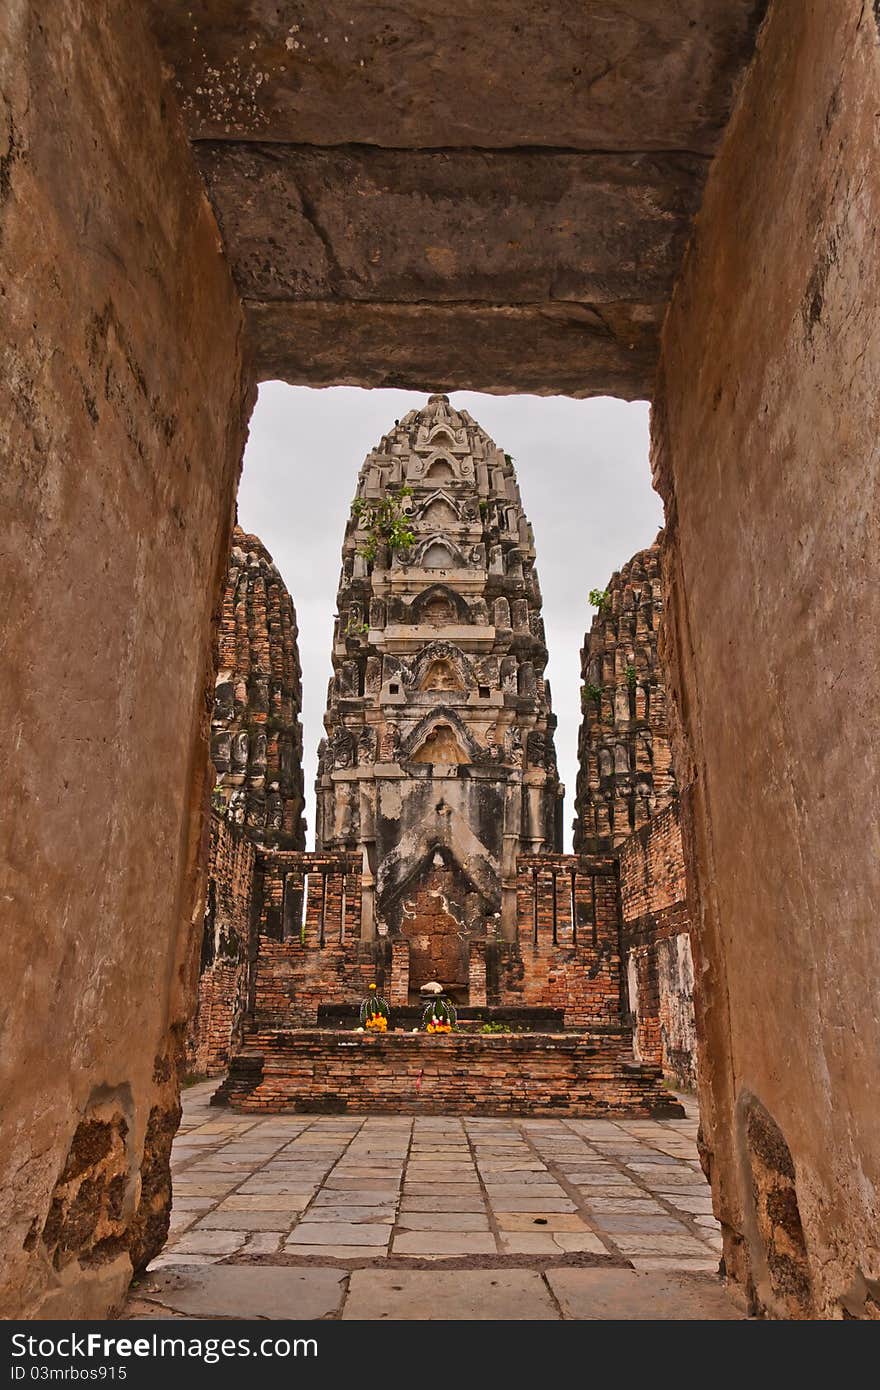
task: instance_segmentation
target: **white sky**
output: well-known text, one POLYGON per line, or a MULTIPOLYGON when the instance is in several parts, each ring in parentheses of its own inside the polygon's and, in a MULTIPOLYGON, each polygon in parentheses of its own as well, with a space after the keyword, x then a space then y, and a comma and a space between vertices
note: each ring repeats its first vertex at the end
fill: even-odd
MULTIPOLYGON (((514 458, 526 514, 533 523, 550 661, 547 672, 558 722, 556 744, 560 773, 565 785, 565 847, 570 850, 580 713, 579 651, 592 614, 587 597, 590 588, 601 588, 635 551, 651 544, 662 522, 662 503, 651 487, 648 460, 648 405, 607 398, 577 401, 562 397, 494 396, 459 391, 450 396, 453 406, 467 409, 500 447, 514 458)), ((270 552, 292 596, 297 614, 303 681, 304 766, 309 848, 313 848, 316 755, 330 674, 330 647, 343 534, 360 464, 396 419, 426 403, 426 394, 341 387, 319 390, 270 382, 262 385, 252 419, 239 495, 239 522, 246 531, 256 534, 270 552)))

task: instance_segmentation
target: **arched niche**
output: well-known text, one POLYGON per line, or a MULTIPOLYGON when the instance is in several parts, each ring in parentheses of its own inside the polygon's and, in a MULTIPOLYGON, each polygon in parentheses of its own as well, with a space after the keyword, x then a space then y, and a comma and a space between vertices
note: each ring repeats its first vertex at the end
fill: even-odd
POLYGON ((426 569, 447 569, 454 566, 455 560, 451 547, 439 540, 432 540, 421 554, 421 566, 426 569))
POLYGON ((418 518, 420 522, 429 524, 432 528, 438 530, 457 525, 459 521, 458 513, 450 501, 445 496, 438 496, 431 499, 420 513, 418 518))
POLYGON ((459 673, 451 661, 444 657, 438 657, 430 662, 420 683, 420 688, 424 690, 456 691, 465 689, 465 685, 459 673))
POLYGON ((420 764, 449 765, 464 765, 472 761, 460 743, 452 726, 445 723, 437 723, 410 757, 411 762, 420 764))
POLYGON ((471 617, 467 602, 462 596, 446 584, 432 585, 414 598, 410 606, 411 621, 439 626, 449 623, 467 623, 471 621, 471 617))
POLYGON ((426 480, 437 481, 454 481, 456 476, 455 468, 451 460, 440 454, 431 460, 427 465, 424 476, 426 480))

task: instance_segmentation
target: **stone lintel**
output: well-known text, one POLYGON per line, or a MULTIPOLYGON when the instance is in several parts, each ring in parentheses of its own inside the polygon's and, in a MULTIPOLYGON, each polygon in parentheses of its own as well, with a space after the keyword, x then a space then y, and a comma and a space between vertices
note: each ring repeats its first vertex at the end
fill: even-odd
POLYGON ((446 303, 428 304, 247 301, 245 307, 249 346, 258 380, 277 379, 318 387, 351 385, 427 391, 434 386, 443 391, 470 390, 499 394, 568 395, 579 399, 608 393, 626 400, 649 399, 653 393, 660 327, 667 304, 661 300, 597 305, 556 302, 539 305, 446 303))

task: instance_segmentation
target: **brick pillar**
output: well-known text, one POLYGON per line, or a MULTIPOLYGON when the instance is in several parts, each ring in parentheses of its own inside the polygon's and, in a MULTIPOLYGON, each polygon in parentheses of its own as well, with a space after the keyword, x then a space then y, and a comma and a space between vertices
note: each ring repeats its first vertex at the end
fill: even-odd
POLYGON ((405 938, 395 938, 391 944, 391 960, 390 983, 388 994, 390 1007, 398 1007, 407 1005, 409 1000, 410 948, 409 941, 405 938))
POLYGON ((471 1007, 485 1007, 487 1003, 487 982, 486 949, 484 941, 472 941, 470 945, 469 960, 469 989, 468 1002, 471 1007))

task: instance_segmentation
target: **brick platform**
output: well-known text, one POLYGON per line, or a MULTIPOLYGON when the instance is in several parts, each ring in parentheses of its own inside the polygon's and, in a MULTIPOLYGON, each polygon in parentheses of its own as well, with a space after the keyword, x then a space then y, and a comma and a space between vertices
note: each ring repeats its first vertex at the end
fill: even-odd
POLYGON ((627 1054, 628 1032, 618 1028, 590 1034, 524 1034, 473 1036, 458 1033, 440 1037, 408 1033, 390 1033, 380 1037, 322 1029, 263 1032, 232 1061, 228 1077, 213 1099, 239 1110, 417 1114, 546 1115, 592 1117, 623 1114, 670 1118, 683 1116, 682 1106, 664 1089, 660 1068, 637 1064, 627 1054))

